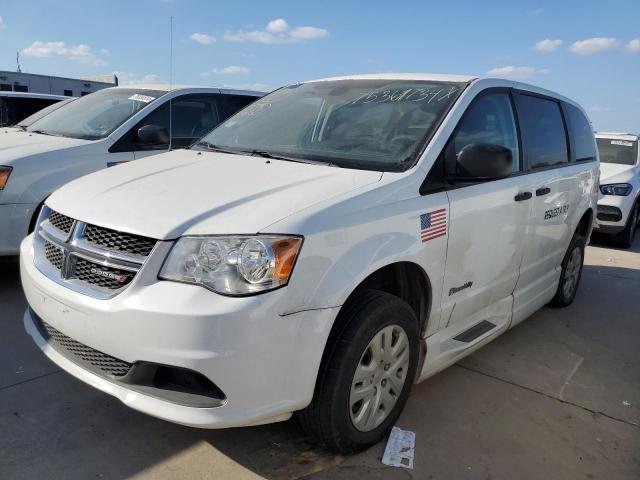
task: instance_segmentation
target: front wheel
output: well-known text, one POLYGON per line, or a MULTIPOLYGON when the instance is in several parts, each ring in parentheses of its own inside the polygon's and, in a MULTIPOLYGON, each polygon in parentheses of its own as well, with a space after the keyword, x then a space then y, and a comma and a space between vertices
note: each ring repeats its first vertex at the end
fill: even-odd
POLYGON ((571 241, 562 263, 561 275, 556 294, 550 304, 555 307, 565 307, 571 304, 575 297, 581 277, 584 260, 585 239, 577 231, 571 241))
POLYGON ((311 404, 298 415, 304 429, 333 452, 348 453, 356 452, 376 443, 389 433, 403 409, 414 380, 419 356, 419 337, 418 322, 412 309, 407 303, 392 295, 377 290, 363 290, 343 308, 336 326, 337 330, 331 337, 322 363, 314 396, 311 404))

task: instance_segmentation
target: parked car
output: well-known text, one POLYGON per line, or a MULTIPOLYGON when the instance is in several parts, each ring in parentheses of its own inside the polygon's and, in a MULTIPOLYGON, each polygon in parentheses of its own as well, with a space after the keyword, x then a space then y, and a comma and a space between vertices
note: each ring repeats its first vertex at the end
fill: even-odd
POLYGON ((12 126, 29 116, 43 109, 44 108, 68 98, 64 96, 45 94, 18 92, 12 92, 2 91, 0 94, 0 127, 12 126))
POLYGON ((226 118, 262 95, 258 92, 203 87, 167 89, 160 87, 117 87, 104 89, 80 98, 51 112, 22 130, 0 130, 0 255, 18 255, 19 243, 33 227, 39 208, 48 195, 66 182, 103 168, 175 149, 188 147, 226 118))
POLYGON ((71 102, 77 98, 75 97, 68 97, 63 100, 61 100, 46 107, 32 114, 15 124, 10 127, 5 127, 5 129, 9 128, 10 129, 25 130, 29 126, 46 115, 71 102))
POLYGON ((601 196, 598 202, 596 232, 610 235, 617 244, 625 248, 630 247, 633 243, 637 230, 640 225, 640 159, 638 151, 638 135, 625 133, 601 132, 596 132, 596 137, 600 160, 600 190, 601 196))
POLYGON ((137 410, 184 425, 213 428, 261 424, 288 419, 296 411, 306 430, 334 451, 351 452, 378 442, 395 424, 414 382, 424 380, 489 342, 549 302, 561 308, 574 302, 597 199, 598 163, 594 136, 584 111, 573 101, 537 87, 506 80, 427 74, 381 74, 327 79, 291 85, 273 92, 228 119, 189 150, 178 151, 92 174, 67 184, 48 198, 33 233, 21 245, 22 282, 29 305, 24 317, 25 327, 38 346, 61 368, 137 410))

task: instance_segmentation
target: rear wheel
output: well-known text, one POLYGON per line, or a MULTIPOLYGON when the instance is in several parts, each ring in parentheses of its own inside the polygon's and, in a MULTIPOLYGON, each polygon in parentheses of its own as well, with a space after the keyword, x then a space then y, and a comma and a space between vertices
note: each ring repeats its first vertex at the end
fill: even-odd
POLYGON ((571 241, 562 263, 561 275, 556 294, 550 304, 555 307, 565 307, 571 304, 575 298, 581 277, 584 260, 585 238, 576 232, 571 241))
POLYGON ((616 235, 616 241, 618 245, 624 248, 628 248, 632 246, 637 231, 640 218, 640 205, 636 204, 633 208, 629 215, 626 227, 623 231, 616 235))
POLYGON ((415 377, 419 354, 419 337, 418 322, 412 309, 407 303, 392 295, 374 290, 362 290, 344 308, 336 326, 338 330, 333 334, 327 346, 312 403, 298 415, 304 429, 333 452, 349 453, 361 450, 381 440, 393 427, 405 404, 415 377))

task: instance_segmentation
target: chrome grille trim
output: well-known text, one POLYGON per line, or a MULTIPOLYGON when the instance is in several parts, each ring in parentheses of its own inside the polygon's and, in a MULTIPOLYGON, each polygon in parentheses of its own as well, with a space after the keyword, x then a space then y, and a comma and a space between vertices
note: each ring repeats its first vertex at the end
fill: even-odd
MULTIPOLYGON (((99 299, 108 299, 118 294, 130 284, 147 260, 148 256, 127 253, 96 245, 87 241, 85 231, 88 225, 84 222, 71 219, 72 223, 71 229, 67 235, 51 223, 50 218, 56 218, 49 207, 45 206, 40 214, 34 237, 34 262, 37 268, 50 279, 75 291, 99 299), (54 249, 59 249, 62 253, 59 258, 54 249), (118 289, 117 281, 123 285, 118 289), (78 261, 81 268, 77 271, 78 261)), ((118 235, 117 231, 109 230, 111 235, 118 235)), ((122 234, 130 239, 131 234, 122 234)))

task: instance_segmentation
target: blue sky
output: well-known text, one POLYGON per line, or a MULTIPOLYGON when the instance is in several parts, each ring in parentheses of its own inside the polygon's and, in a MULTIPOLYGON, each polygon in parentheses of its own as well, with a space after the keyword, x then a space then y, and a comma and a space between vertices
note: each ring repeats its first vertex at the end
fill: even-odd
POLYGON ((398 71, 486 74, 514 77, 560 92, 583 104, 597 129, 640 132, 640 0, 603 2, 586 0, 542 1, 466 1, 445 2, 417 1, 277 1, 115 0, 105 2, 0 0, 0 69, 15 70, 15 51, 21 51, 21 64, 24 72, 71 76, 117 73, 123 83, 145 80, 169 80, 169 17, 174 16, 174 79, 175 83, 233 85, 266 89, 301 80, 341 74, 398 71))

